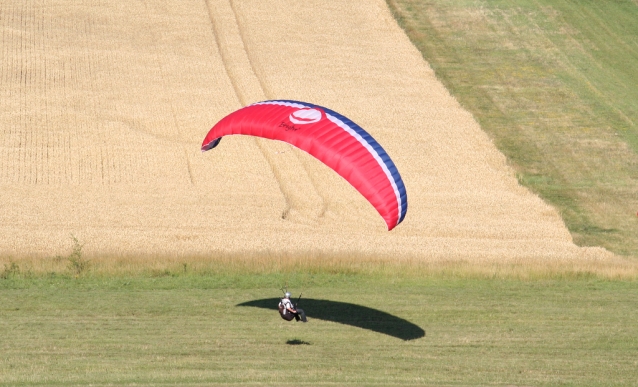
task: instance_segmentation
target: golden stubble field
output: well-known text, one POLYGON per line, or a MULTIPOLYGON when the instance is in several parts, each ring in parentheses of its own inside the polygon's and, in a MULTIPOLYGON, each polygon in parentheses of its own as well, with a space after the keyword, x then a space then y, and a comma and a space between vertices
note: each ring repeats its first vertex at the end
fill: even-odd
POLYGON ((260 0, 75 1, 10 1, 0 3, 0 253, 5 259, 42 258, 69 253, 75 236, 84 245, 83 252, 87 257, 211 257, 223 255, 371 257, 422 261, 453 260, 514 262, 572 260, 603 261, 616 259, 601 248, 576 248, 557 211, 518 185, 515 174, 470 114, 451 97, 395 22, 383 0, 323 1, 260 0), (407 187, 409 208, 405 221, 391 232, 364 198, 332 171, 308 155, 283 143, 240 136, 226 137, 217 149, 201 154, 199 145, 210 127, 227 114, 243 106, 264 99, 296 99, 327 106, 347 116, 369 131, 393 158, 407 187))

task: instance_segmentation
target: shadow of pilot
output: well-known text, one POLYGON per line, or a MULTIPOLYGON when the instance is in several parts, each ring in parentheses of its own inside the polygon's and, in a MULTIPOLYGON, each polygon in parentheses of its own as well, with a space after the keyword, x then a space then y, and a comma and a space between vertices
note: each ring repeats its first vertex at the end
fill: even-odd
POLYGON ((291 294, 289 292, 285 292, 285 297, 280 300, 278 307, 280 315, 283 319, 290 322, 293 318, 297 321, 307 322, 305 314, 303 310, 295 307, 290 299, 291 294))

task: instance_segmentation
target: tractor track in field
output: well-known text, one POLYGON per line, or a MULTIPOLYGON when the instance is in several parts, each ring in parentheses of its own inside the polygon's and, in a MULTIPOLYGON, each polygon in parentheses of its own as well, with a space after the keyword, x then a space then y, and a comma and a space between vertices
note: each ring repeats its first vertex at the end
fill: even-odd
MULTIPOLYGON (((258 74, 245 44, 241 26, 232 0, 205 0, 211 22, 216 45, 221 55, 225 70, 233 86, 234 91, 241 105, 246 106, 252 103, 266 100, 273 99, 264 83, 258 74)), ((268 164, 285 200, 285 205, 282 211, 281 219, 306 223, 315 221, 325 213, 325 199, 317 189, 311 173, 305 165, 301 163, 297 155, 298 150, 287 144, 276 144, 271 141, 258 138, 254 138, 255 143, 268 164)))

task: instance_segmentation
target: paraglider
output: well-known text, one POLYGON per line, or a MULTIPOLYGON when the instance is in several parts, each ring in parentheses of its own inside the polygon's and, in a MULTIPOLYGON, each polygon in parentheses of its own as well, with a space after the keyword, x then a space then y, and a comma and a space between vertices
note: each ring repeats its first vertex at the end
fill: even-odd
POLYGON ((223 136, 235 134, 249 135, 286 142, 310 154, 331 168, 344 178, 368 200, 385 221, 390 231, 404 220, 407 210, 407 195, 405 187, 397 168, 386 152, 372 136, 354 122, 342 115, 325 107, 303 102, 284 100, 273 100, 255 103, 233 112, 222 119, 209 131, 202 144, 202 151, 210 150, 218 146, 223 136))
POLYGON ((301 294, 297 300, 297 302, 293 304, 291 300, 291 293, 290 293, 282 288, 281 290, 284 291, 284 297, 280 299, 278 306, 279 313, 282 318, 287 321, 290 321, 294 319, 297 321, 308 322, 304 311, 298 307, 301 294))

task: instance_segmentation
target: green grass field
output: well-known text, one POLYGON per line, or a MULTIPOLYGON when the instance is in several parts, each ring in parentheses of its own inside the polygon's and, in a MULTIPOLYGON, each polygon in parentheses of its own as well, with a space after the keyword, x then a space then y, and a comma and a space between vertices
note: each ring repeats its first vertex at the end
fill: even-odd
POLYGON ((407 275, 289 274, 283 274, 134 276, 121 278, 52 276, 25 278, 14 275, 0 281, 0 386, 30 385, 205 385, 209 384, 274 385, 440 385, 633 386, 638 378, 638 283, 634 281, 607 281, 594 278, 526 281, 435 276, 419 278, 407 275), (278 297, 280 287, 286 280, 294 293, 303 291, 302 304, 311 319, 307 324, 284 321, 261 300, 278 297), (244 303, 260 306, 237 306, 244 303))
POLYGON ((606 1, 582 0, 559 1, 541 0, 488 1, 482 0, 446 1, 442 0, 387 0, 399 22, 441 80, 462 105, 472 113, 518 173, 520 182, 559 209, 576 243, 588 246, 602 246, 618 254, 638 257, 638 22, 638 3, 633 0, 606 1))

